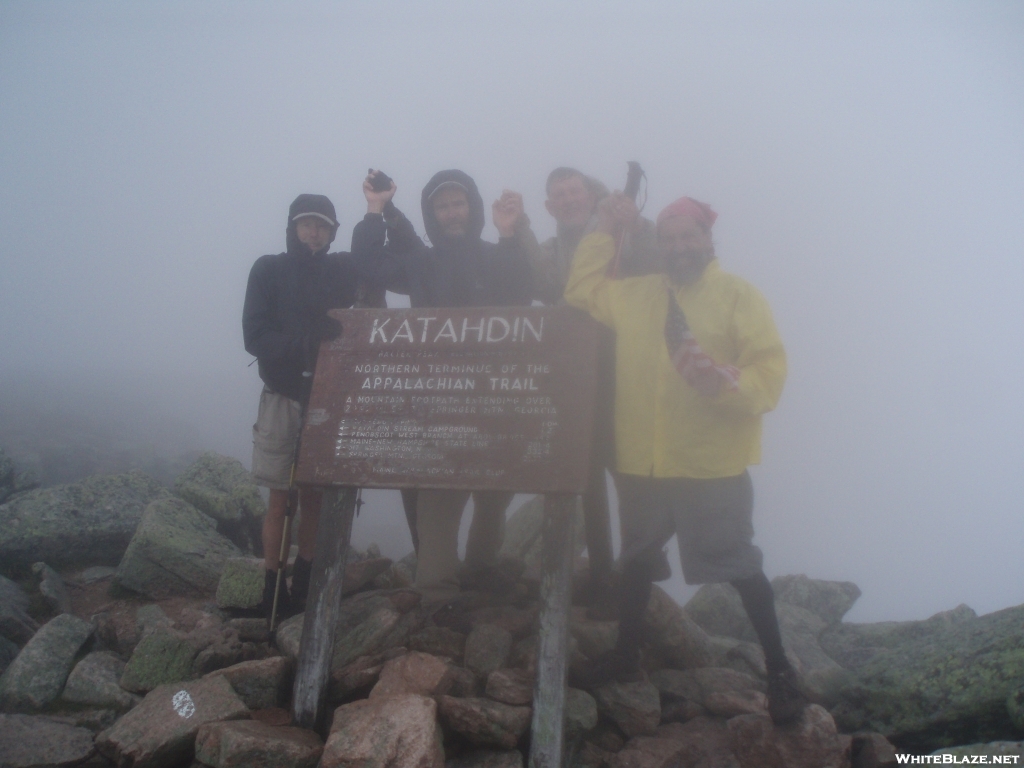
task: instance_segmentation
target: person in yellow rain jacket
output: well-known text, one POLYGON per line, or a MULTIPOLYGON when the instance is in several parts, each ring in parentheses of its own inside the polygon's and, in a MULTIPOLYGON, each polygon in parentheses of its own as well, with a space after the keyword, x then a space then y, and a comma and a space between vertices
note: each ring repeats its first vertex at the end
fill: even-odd
POLYGON ((776 407, 786 376, 786 355, 766 300, 752 285, 718 267, 711 232, 717 216, 708 205, 684 196, 664 209, 657 218, 657 238, 663 261, 663 273, 623 279, 608 277, 619 235, 639 215, 634 204, 624 195, 612 195, 600 205, 598 229, 581 242, 575 254, 565 293, 565 301, 586 311, 616 333, 616 381, 615 426, 622 547, 619 564, 622 572, 619 636, 615 649, 570 671, 576 687, 593 688, 613 680, 621 682, 638 679, 644 616, 653 581, 667 578, 663 546, 677 533, 684 578, 688 584, 730 582, 736 588, 764 650, 768 675, 769 712, 778 724, 798 718, 807 702, 783 650, 771 585, 763 571, 761 550, 753 544, 753 493, 747 467, 760 461, 761 416, 776 407))

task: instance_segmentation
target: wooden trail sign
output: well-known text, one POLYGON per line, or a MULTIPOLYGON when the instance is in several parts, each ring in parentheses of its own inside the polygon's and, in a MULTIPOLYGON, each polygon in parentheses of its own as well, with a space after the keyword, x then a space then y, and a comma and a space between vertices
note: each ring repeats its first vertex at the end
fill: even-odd
POLYGON ((325 496, 293 695, 293 719, 302 726, 323 728, 326 689, 357 487, 384 488, 488 489, 546 493, 537 684, 534 700, 530 768, 556 768, 562 761, 568 619, 573 555, 573 509, 588 480, 596 389, 597 326, 585 314, 568 307, 507 308, 383 309, 334 310, 331 314, 343 323, 341 337, 321 346, 303 433, 297 472, 298 483, 329 488, 325 496))
POLYGON ((596 326, 586 315, 569 307, 543 307, 464 309, 362 309, 333 311, 343 325, 343 335, 321 349, 303 436, 297 479, 303 484, 378 487, 449 488, 581 493, 586 483, 595 393, 596 326))

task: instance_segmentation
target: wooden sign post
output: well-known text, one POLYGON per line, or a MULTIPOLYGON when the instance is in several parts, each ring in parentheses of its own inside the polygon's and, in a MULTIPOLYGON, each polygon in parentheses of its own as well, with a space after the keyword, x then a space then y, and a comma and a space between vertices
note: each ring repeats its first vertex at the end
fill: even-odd
POLYGON ((303 434, 297 476, 299 484, 331 487, 325 497, 295 683, 295 722, 310 728, 321 724, 356 488, 420 488, 511 491, 546 494, 540 643, 530 765, 556 767, 561 760, 566 667, 567 625, 573 558, 572 511, 587 482, 596 388, 597 328, 585 314, 568 307, 516 308, 360 309, 331 311, 344 327, 341 337, 321 347, 303 434))
POLYGON ((303 620, 300 653, 293 692, 292 718, 297 726, 313 730, 320 730, 322 726, 335 637, 336 620, 342 596, 343 579, 356 503, 357 489, 352 486, 339 489, 330 489, 324 492, 307 604, 303 620))

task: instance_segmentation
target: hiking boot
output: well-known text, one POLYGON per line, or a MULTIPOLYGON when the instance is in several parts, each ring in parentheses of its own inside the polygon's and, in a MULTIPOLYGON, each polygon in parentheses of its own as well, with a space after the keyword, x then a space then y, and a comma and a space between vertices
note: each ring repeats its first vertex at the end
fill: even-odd
MULTIPOLYGON (((265 574, 265 580, 261 610, 270 624, 272 614, 277 573, 267 570, 265 574)), ((286 579, 282 576, 278 598, 276 618, 277 623, 291 615, 290 606, 290 597, 286 579)))
POLYGON ((809 702, 805 695, 800 690, 796 673, 794 669, 788 668, 781 671, 768 673, 767 685, 768 710, 774 725, 785 725, 798 719, 809 702))
POLYGON ((639 652, 629 652, 613 649, 591 659, 569 668, 569 686, 590 691, 611 683, 621 683, 638 682, 644 678, 639 663, 639 652))
POLYGON ((290 592, 291 607, 297 612, 303 611, 307 600, 311 576, 312 562, 297 556, 293 564, 292 581, 290 592))

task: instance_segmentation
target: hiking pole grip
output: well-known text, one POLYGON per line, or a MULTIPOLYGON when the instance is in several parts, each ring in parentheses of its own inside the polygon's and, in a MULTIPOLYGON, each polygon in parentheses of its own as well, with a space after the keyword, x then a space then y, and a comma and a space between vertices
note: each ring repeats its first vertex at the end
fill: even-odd
POLYGON ((628 170, 626 183, 622 193, 628 197, 635 203, 639 193, 640 183, 644 173, 638 161, 627 161, 628 170))
MULTIPOLYGON (((639 193, 640 182, 644 175, 644 172, 638 161, 627 161, 627 177, 623 193, 635 203, 639 193)), ((626 234, 624 230, 619 235, 616 242, 616 248, 610 271, 611 277, 615 279, 619 277, 621 262, 621 258, 626 234)))

